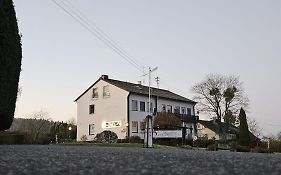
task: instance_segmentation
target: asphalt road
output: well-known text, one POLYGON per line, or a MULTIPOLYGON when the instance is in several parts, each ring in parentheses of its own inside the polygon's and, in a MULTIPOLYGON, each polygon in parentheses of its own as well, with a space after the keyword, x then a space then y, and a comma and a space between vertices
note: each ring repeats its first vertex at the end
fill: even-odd
POLYGON ((268 175, 270 174, 281 175, 281 155, 271 154, 238 153, 226 152, 217 152, 197 151, 177 149, 155 149, 133 148, 113 148, 86 146, 56 146, 52 145, 48 146, 21 145, 10 146, 4 145, 0 147, 0 175, 10 174, 11 175, 25 174, 30 175, 34 174, 38 175, 51 174, 100 174, 131 174, 135 175, 142 174, 194 174, 198 175, 213 174, 246 174, 248 175, 253 174, 257 175, 262 174, 268 175))

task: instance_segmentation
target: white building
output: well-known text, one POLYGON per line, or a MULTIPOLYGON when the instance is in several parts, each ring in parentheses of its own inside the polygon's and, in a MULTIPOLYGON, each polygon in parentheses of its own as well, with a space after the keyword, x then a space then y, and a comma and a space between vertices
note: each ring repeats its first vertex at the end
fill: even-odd
MULTIPOLYGON (((103 75, 91 86, 74 101, 77 103, 77 141, 80 141, 82 137, 86 137, 88 141, 92 141, 97 134, 105 130, 110 130, 116 133, 121 140, 127 136, 139 136, 143 139, 143 133, 140 128, 141 123, 148 114, 149 101, 148 96, 148 87, 143 85, 130 83, 117 80, 109 79, 107 75, 103 75)), ((176 94, 167 90, 152 88, 151 91, 151 108, 154 113, 166 111, 177 114, 183 122, 183 125, 193 129, 193 136, 196 130, 196 123, 199 117, 195 116, 194 107, 196 102, 176 94)))

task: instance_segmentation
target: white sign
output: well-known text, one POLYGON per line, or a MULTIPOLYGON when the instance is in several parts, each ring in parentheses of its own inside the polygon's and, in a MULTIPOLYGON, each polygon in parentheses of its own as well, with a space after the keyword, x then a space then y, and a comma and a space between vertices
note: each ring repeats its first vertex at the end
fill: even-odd
POLYGON ((102 128, 117 128, 122 126, 122 122, 120 121, 111 121, 107 122, 103 122, 102 124, 102 128))
POLYGON ((156 130, 155 132, 154 130, 153 137, 154 138, 182 138, 182 131, 180 130, 156 130))

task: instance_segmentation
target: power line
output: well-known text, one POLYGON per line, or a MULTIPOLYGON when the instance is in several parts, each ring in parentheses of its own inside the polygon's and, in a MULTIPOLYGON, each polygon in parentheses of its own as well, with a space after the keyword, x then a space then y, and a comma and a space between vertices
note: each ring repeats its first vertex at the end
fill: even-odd
MULTIPOLYGON (((137 69, 142 72, 142 66, 141 66, 134 61, 123 49, 121 50, 119 46, 116 46, 110 38, 103 32, 101 32, 100 28, 99 30, 95 28, 86 20, 74 10, 71 7, 61 0, 58 0, 63 4, 58 3, 56 0, 52 0, 53 4, 54 3, 65 12, 69 15, 77 22, 88 31, 111 49, 125 60, 130 64, 137 69), (103 35, 101 34, 104 33, 103 35)), ((82 14, 81 11, 80 14, 82 14)))
POLYGON ((64 2, 60 0, 61 2, 67 6, 69 5, 74 11, 74 13, 77 12, 77 13, 81 18, 84 21, 90 26, 94 28, 97 32, 104 36, 107 40, 117 48, 128 57, 129 60, 133 62, 133 63, 139 67, 142 67, 140 63, 129 54, 115 41, 106 33, 93 22, 77 8, 68 0, 65 0, 68 5, 64 3, 64 2))

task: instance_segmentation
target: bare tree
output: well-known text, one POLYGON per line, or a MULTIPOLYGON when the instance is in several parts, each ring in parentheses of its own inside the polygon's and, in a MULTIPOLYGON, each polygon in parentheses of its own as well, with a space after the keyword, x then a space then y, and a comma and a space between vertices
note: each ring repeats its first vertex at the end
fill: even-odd
POLYGON ((32 143, 37 143, 39 136, 45 133, 47 133, 49 132, 52 125, 50 125, 50 122, 51 120, 49 116, 48 112, 43 111, 41 110, 42 111, 32 113, 29 117, 28 115, 29 120, 26 124, 26 130, 28 130, 31 135, 32 139, 32 143))
POLYGON ((250 132, 255 135, 255 136, 259 138, 261 136, 263 128, 261 128, 256 119, 252 118, 248 118, 248 124, 250 132))
POLYGON ((245 96, 242 84, 237 76, 228 76, 216 74, 211 74, 206 77, 206 79, 199 83, 195 85, 192 89, 195 94, 194 100, 198 101, 197 107, 200 112, 204 112, 216 117, 220 123, 224 116, 227 116, 231 112, 232 115, 237 116, 241 107, 247 109, 249 101, 247 97, 245 96))

